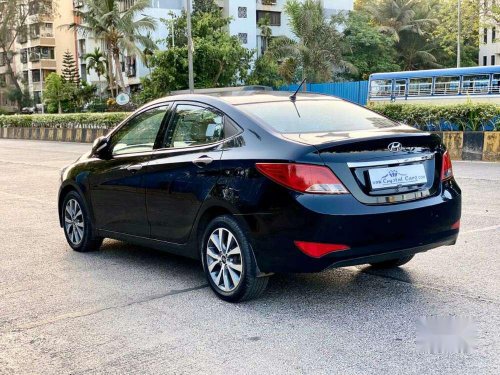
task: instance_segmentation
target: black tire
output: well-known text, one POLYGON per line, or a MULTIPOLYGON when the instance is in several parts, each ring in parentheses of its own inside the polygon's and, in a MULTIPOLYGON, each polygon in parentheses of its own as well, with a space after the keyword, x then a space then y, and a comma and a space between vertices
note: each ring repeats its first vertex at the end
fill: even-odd
POLYGON ((389 269, 399 267, 411 261, 414 257, 414 255, 410 255, 408 256, 399 258, 381 262, 373 263, 371 263, 371 266, 378 269, 389 269))
POLYGON ((223 215, 213 219, 206 227, 200 244, 203 267, 207 280, 211 288, 216 295, 223 300, 229 302, 239 302, 256 298, 260 296, 264 291, 267 285, 269 276, 257 277, 258 270, 252 249, 243 225, 230 215, 223 215), (218 237, 221 232, 221 238, 226 244, 218 243, 224 249, 220 252, 213 239, 218 237), (224 290, 226 283, 225 277, 228 282, 227 286, 232 290, 224 290), (239 274, 238 283, 234 282, 235 276, 239 274), (229 238, 229 232, 235 238, 231 241, 229 238), (214 255, 220 256, 218 263, 214 255), (215 283, 219 275, 219 284, 215 283), (239 268, 241 266, 240 272, 235 266, 239 268), (234 251, 237 254, 231 255, 234 251), (239 255, 237 252, 239 248, 239 255))
POLYGON ((76 191, 70 191, 65 197, 61 208, 62 212, 61 211, 64 232, 66 239, 72 249, 78 252, 88 252, 97 251, 102 244, 103 238, 96 235, 94 227, 84 200, 76 191), (78 241, 76 241, 73 232, 75 229, 77 224, 71 224, 69 230, 66 222, 66 218, 70 218, 71 214, 65 210, 69 207, 70 201, 72 205, 76 201, 81 212, 73 222, 81 224, 82 235, 77 237, 78 241))

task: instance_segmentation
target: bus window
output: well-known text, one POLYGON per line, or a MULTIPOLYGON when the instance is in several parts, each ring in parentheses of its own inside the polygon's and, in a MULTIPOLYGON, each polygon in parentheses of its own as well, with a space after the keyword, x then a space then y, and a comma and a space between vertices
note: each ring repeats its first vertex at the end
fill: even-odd
POLYGON ((432 78, 418 78, 414 79, 410 79, 409 84, 408 96, 426 96, 431 95, 432 91, 432 78))
POLYGON ((406 92, 406 80, 397 80, 395 81, 394 94, 396 96, 405 96, 406 92))
POLYGON ((491 90, 492 93, 500 93, 500 74, 493 74, 491 90))
POLYGON ((473 76, 464 76, 462 86, 462 94, 481 94, 488 93, 489 89, 489 75, 475 75, 473 76))
POLYGON ((450 77, 436 77, 435 81, 435 85, 434 94, 437 95, 455 95, 459 93, 460 77, 456 76, 450 77))
POLYGON ((390 97, 392 92, 392 80, 373 80, 375 81, 371 81, 370 92, 370 96, 373 97, 390 97))

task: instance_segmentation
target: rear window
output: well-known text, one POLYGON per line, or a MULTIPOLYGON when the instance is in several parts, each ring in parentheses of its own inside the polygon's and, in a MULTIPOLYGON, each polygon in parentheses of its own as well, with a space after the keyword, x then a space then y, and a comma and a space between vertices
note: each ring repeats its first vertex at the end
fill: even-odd
POLYGON ((398 126, 398 124, 362 107, 340 100, 299 100, 294 103, 288 100, 283 102, 255 103, 239 105, 238 108, 252 115, 257 117, 277 131, 281 133, 302 133, 335 132, 361 130, 367 130, 377 128, 385 128, 398 126))

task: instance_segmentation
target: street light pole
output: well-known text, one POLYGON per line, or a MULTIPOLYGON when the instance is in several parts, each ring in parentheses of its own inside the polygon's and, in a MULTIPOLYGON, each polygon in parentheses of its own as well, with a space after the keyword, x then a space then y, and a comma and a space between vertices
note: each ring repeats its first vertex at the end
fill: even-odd
POLYGON ((192 95, 194 92, 194 81, 193 58, 193 42, 192 38, 191 15, 191 0, 186 0, 187 7, 186 11, 187 15, 187 27, 188 49, 188 60, 189 82, 189 90, 192 95))
POLYGON ((458 0, 458 24, 457 43, 457 68, 461 68, 461 0, 458 0))

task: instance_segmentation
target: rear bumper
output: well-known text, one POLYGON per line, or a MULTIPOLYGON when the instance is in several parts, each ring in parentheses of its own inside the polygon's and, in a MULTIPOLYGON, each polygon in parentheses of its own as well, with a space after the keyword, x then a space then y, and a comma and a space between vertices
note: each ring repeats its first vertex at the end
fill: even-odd
POLYGON ((261 272, 289 272, 296 273, 319 272, 328 268, 349 266, 393 259, 446 245, 453 245, 456 241, 459 230, 450 228, 461 218, 461 199, 459 191, 452 189, 442 195, 410 203, 377 207, 362 205, 351 196, 323 197, 323 205, 318 205, 317 199, 312 206, 297 196, 289 206, 282 206, 278 212, 245 215, 252 232, 252 243, 256 259, 261 272), (332 244, 343 244, 349 246, 349 250, 334 252, 320 258, 313 258, 304 254, 295 246, 294 241, 301 241, 332 244))

